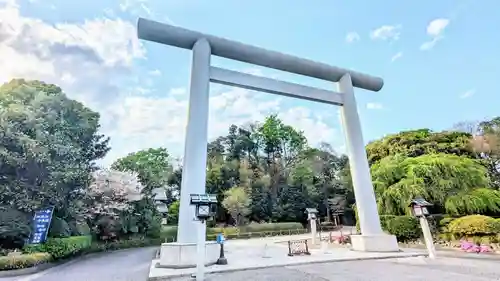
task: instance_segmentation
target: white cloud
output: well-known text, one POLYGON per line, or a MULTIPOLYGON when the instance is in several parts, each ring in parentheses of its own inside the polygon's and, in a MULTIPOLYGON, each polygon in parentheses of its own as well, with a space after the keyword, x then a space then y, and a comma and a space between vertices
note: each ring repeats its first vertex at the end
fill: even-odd
MULTIPOLYGON (((176 156, 181 156, 182 152, 187 118, 187 87, 170 88, 168 95, 162 96, 152 93, 169 91, 166 89, 155 89, 155 80, 161 72, 156 70, 146 73, 145 78, 135 73, 135 62, 146 58, 146 51, 137 39, 134 24, 120 19, 113 20, 105 18, 89 19, 80 24, 68 22, 57 24, 50 24, 39 19, 22 16, 14 0, 0 0, 0 84, 13 78, 38 79, 61 86, 70 97, 78 100, 100 113, 103 133, 111 137, 111 150, 103 164, 109 164, 118 157, 123 156, 133 151, 150 147, 165 146, 176 156)), ((269 114, 276 113, 286 122, 305 132, 310 142, 314 144, 324 140, 333 143, 340 137, 335 130, 322 119, 322 112, 310 110, 301 106, 290 108, 284 108, 282 98, 235 88, 227 89, 222 92, 212 92, 210 99, 209 133, 211 138, 227 133, 228 127, 232 124, 243 124, 262 119, 269 114)), ((261 70, 252 68, 245 71, 257 75, 263 75, 261 70)), ((130 9, 125 5, 122 9, 130 9)))
POLYGON ((472 96, 476 93, 476 90, 475 89, 471 89, 467 91, 460 95, 460 98, 463 99, 468 98, 472 96))
POLYGON ((176 88, 172 88, 169 92, 170 95, 175 96, 182 96, 186 94, 187 93, 187 89, 183 87, 180 87, 176 88))
MULTIPOLYGON (((135 17, 145 17, 154 20, 160 21, 164 21, 170 24, 174 24, 172 20, 167 16, 163 14, 161 15, 154 12, 156 7, 151 7, 153 1, 145 0, 118 0, 119 4, 119 8, 122 12, 126 12, 135 17)), ((169 3, 163 3, 159 5, 164 6, 169 3)))
POLYGON ((400 38, 402 26, 400 25, 384 25, 374 30, 370 33, 370 38, 374 40, 381 40, 388 41, 390 40, 395 41, 399 39, 400 38))
POLYGON ((360 35, 356 32, 349 32, 346 36, 345 40, 346 40, 347 43, 351 43, 357 41, 361 40, 360 39, 360 35))
POLYGON ((379 103, 367 103, 366 107, 369 109, 373 109, 378 110, 383 109, 383 104, 379 103))
POLYGON ((145 57, 145 51, 137 38, 134 24, 120 20, 111 20, 103 18, 87 20, 80 24, 74 23, 49 24, 38 19, 21 16, 16 0, 0 0, 0 84, 15 78, 36 79, 61 86, 70 97, 78 100, 93 109, 101 113, 101 123, 105 132, 114 126, 116 106, 130 91, 136 93, 148 89, 129 89, 124 87, 130 75, 132 62, 136 59, 141 59, 145 57))
POLYGON ((67 92, 70 97, 78 99, 96 110, 105 111, 110 105, 112 100, 118 99, 124 94, 120 87, 130 72, 130 68, 133 60, 145 57, 146 52, 137 38, 134 24, 125 21, 102 18, 87 20, 80 24, 66 22, 52 25, 35 18, 24 17, 20 13, 18 6, 14 0, 2 1, 0 5, 0 83, 16 78, 36 79, 60 85, 67 92))
MULTIPOLYGON (((177 156, 181 156, 187 121, 188 100, 176 96, 162 98, 152 97, 129 97, 125 99, 123 106, 117 114, 117 124, 111 136, 119 141, 115 144, 120 148, 111 152, 110 158, 120 157, 131 151, 143 148, 165 145, 177 156)), ((299 130, 303 130, 305 135, 313 146, 322 141, 336 143, 339 139, 336 129, 325 123, 320 114, 314 113, 309 108, 298 106, 282 111, 280 98, 272 99, 266 99, 270 95, 237 88, 232 88, 210 97, 209 124, 209 139, 213 139, 218 136, 227 134, 228 127, 233 124, 242 125, 257 121, 262 121, 269 114, 276 113, 285 123, 290 124, 299 130)), ((182 90, 185 94, 185 88, 178 88, 170 90, 170 93, 182 90)))
POLYGON ((391 57, 391 62, 393 62, 399 59, 403 56, 403 52, 399 52, 397 53, 391 57))
POLYGON ((438 19, 436 19, 430 22, 427 27, 427 34, 432 37, 436 37, 441 36, 445 29, 448 25, 449 24, 449 20, 448 19, 440 18, 438 19))
POLYGON ((421 50, 425 51, 430 50, 437 44, 437 42, 444 38, 443 34, 445 30, 449 24, 449 20, 444 18, 437 18, 439 19, 432 20, 428 25, 426 30, 427 34, 432 38, 430 40, 425 42, 421 44, 420 49, 421 50))

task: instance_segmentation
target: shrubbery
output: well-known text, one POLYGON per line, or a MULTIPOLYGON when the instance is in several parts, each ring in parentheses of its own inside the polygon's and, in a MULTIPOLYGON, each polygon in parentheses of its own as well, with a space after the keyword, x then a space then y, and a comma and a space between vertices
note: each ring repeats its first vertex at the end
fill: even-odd
POLYGON ((157 246, 161 245, 165 241, 161 238, 153 238, 155 239, 144 237, 133 237, 133 238, 118 240, 117 241, 99 242, 93 243, 87 251, 88 252, 100 252, 117 250, 142 247, 157 246))
POLYGON ((25 214, 19 211, 9 207, 0 206, 0 246, 5 249, 14 249, 22 247, 24 243, 24 240, 28 238, 31 230, 30 225, 30 218, 25 214))
MULTIPOLYGON (((308 231, 300 223, 251 223, 247 225, 236 227, 219 227, 207 228, 207 240, 215 240, 217 234, 222 233, 227 239, 238 238, 262 237, 270 234, 268 233, 279 234, 301 234, 308 231)), ((177 233, 177 226, 164 226, 161 232, 161 237, 166 241, 171 241, 176 239, 177 233)))
POLYGON ((91 247, 92 241, 91 236, 73 236, 75 237, 61 238, 49 238, 45 243, 36 245, 28 245, 22 250, 26 253, 33 253, 42 252, 50 254, 54 260, 62 259, 80 254, 84 252, 91 247))
MULTIPOLYGON (((413 241, 419 239, 421 235, 421 231, 420 226, 418 221, 415 217, 409 216, 380 215, 380 220, 381 226, 384 231, 397 237, 398 241, 402 242, 406 242, 413 241)), ((357 231, 360 232, 359 218, 357 220, 356 227, 357 231)), ((357 213, 355 217, 357 218, 357 213)))
POLYGON ((457 238, 477 236, 484 236, 498 233, 499 229, 500 231, 498 220, 487 216, 481 215, 469 215, 452 220, 448 225, 448 232, 452 234, 457 238))
POLYGON ((386 231, 393 235, 395 235, 399 242, 407 242, 416 240, 421 237, 421 233, 422 234, 418 220, 414 217, 408 216, 398 216, 388 219, 385 223, 386 231))
POLYGON ((36 266, 51 261, 52 257, 49 253, 32 253, 28 254, 13 255, 5 256, 0 257, 0 270, 9 270, 26 268, 36 266))
POLYGON ((275 231, 280 231, 297 230, 304 229, 301 223, 295 222, 286 222, 282 223, 250 223, 250 224, 239 227, 240 231, 240 233, 243 232, 254 232, 275 231))

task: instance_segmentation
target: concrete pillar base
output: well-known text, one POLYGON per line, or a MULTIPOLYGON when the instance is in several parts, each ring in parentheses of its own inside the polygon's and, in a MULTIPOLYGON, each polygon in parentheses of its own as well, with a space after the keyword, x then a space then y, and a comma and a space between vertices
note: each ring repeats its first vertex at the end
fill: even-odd
POLYGON ((356 251, 371 252, 398 252, 400 251, 398 243, 396 237, 393 235, 382 234, 380 235, 350 235, 351 241, 352 249, 356 251))
MULTIPOLYGON (((196 243, 183 243, 176 242, 172 243, 164 243, 161 245, 160 256, 160 262, 155 266, 161 268, 171 268, 175 269, 186 268, 191 268, 196 267, 197 261, 197 247, 196 243)), ((205 265, 207 266, 215 264, 219 258, 220 254, 220 245, 213 241, 207 241, 205 251, 206 258, 205 259, 205 265)))

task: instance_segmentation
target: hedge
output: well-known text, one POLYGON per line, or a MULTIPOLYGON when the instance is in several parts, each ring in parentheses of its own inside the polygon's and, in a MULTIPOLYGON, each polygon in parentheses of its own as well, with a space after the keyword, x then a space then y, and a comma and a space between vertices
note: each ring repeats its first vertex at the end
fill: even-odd
POLYGON ((54 260, 58 260, 77 255, 82 253, 89 249, 92 243, 92 239, 91 236, 72 236, 74 237, 62 238, 49 238, 46 242, 42 244, 32 245, 28 245, 23 248, 23 252, 28 253, 34 253, 41 252, 50 254, 54 260))
POLYGON ((101 252, 117 250, 125 249, 142 247, 157 246, 161 245, 165 240, 161 238, 150 239, 152 238, 138 237, 134 237, 129 239, 104 242, 96 242, 91 245, 89 249, 86 250, 86 252, 101 252))
POLYGON ((144 237, 133 237, 123 240, 104 242, 92 242, 91 236, 76 236, 65 238, 49 238, 45 244, 28 245, 23 248, 23 254, 18 255, 0 256, 0 270, 6 270, 19 269, 31 267, 44 263, 57 260, 74 257, 83 254, 101 252, 140 247, 157 246, 164 242, 162 238, 153 239, 144 237))
POLYGON ((491 217, 482 215, 470 215, 455 219, 450 222, 449 223, 447 228, 449 233, 453 235, 457 238, 477 236, 483 236, 495 234, 500 230, 499 224, 497 220, 491 217))
MULTIPOLYGON (((379 215, 380 219, 381 227, 384 231, 395 236, 399 242, 407 242, 416 240, 420 238, 422 233, 420 227, 418 220, 412 216, 406 216, 384 215, 379 215)), ((359 219, 356 212, 355 211, 356 219, 356 228, 359 233, 360 231, 359 219)))
MULTIPOLYGON (((246 238, 267 236, 277 232, 284 235, 289 234, 300 234, 308 232, 302 225, 302 223, 288 222, 286 223, 250 223, 250 224, 238 227, 219 227, 207 228, 207 240, 214 240, 218 233, 223 233, 225 237, 229 239, 234 238, 246 238)), ((177 226, 166 226, 162 228, 161 237, 166 240, 175 240, 177 236, 177 226)))
POLYGON ((389 219, 385 222, 385 230, 396 237, 399 242, 405 242, 414 241, 420 238, 422 233, 418 219, 412 216, 396 216, 389 219))
POLYGON ((5 270, 10 270, 26 268, 36 266, 45 263, 50 262, 52 258, 50 254, 46 253, 32 253, 28 254, 13 255, 5 256, 0 257, 0 271, 5 270))

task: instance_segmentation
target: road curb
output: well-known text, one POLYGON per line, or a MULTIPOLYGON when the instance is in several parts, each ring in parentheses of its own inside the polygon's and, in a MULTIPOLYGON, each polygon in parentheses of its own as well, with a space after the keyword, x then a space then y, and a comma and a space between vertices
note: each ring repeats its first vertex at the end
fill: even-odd
MULTIPOLYGON (((429 255, 426 253, 410 253, 406 255, 389 255, 381 257, 370 257, 348 258, 343 258, 326 260, 306 261, 290 263, 284 263, 269 265, 262 265, 244 268, 222 269, 211 271, 207 271, 206 274, 209 275, 219 273, 227 273, 243 271, 255 270, 271 268, 284 267, 296 266, 312 264, 318 264, 340 262, 354 261, 371 260, 393 259, 398 258, 425 257, 429 255)), ((171 280, 175 278, 192 276, 192 273, 188 273, 183 273, 175 274, 164 277, 159 276, 157 277, 148 277, 147 281, 162 281, 171 280)))

